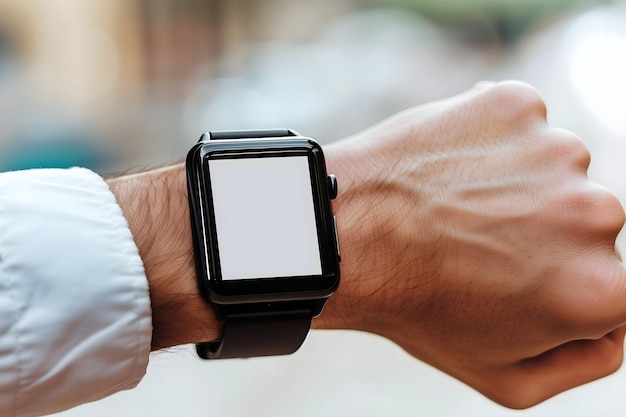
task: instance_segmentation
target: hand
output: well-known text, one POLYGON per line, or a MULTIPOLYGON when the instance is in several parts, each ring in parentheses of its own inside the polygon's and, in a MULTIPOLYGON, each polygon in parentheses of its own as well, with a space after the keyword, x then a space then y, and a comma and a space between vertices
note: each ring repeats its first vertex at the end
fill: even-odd
POLYGON ((624 222, 624 213, 615 196, 586 177, 590 155, 577 136, 547 125, 545 104, 533 89, 521 83, 508 82, 499 84, 483 84, 462 95, 401 113, 365 132, 326 148, 329 172, 337 174, 341 192, 335 204, 342 254, 342 284, 315 325, 319 327, 344 327, 373 332, 393 340, 416 357, 461 380, 497 402, 513 408, 526 408, 562 391, 614 372, 621 365, 626 314, 626 273, 614 249, 615 239, 624 222))

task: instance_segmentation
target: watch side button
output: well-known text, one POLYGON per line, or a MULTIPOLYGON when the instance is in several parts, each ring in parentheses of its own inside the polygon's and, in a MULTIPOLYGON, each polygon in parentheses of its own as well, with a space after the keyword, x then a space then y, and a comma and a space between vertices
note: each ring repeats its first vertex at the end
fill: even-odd
POLYGON ((341 262, 341 254, 340 250, 339 243, 337 228, 337 223, 336 216, 333 216, 334 231, 336 244, 336 250, 339 262, 341 262))
POLYGON ((332 174, 329 174, 327 178, 328 187, 328 191, 330 199, 334 199, 337 197, 338 193, 338 186, 336 176, 332 174))

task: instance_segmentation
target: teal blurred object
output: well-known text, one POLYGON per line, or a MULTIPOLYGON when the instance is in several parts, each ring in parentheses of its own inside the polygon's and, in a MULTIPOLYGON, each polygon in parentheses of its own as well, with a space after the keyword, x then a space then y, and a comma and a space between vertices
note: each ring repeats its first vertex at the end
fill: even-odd
POLYGON ((392 0, 394 4, 412 8, 423 13, 435 15, 439 17, 444 17, 447 15, 453 15, 474 14, 479 13, 499 17, 535 18, 558 12, 582 8, 602 4, 607 4, 607 0, 392 0))
POLYGON ((540 20, 557 15, 573 13, 599 5, 607 4, 607 0, 392 0, 388 2, 381 2, 381 4, 392 5, 421 14, 453 32, 457 32, 459 36, 468 40, 476 39, 480 40, 485 37, 483 33, 486 28, 494 32, 504 44, 511 44, 516 42, 526 31, 540 20))
POLYGON ((106 150, 98 144, 97 140, 88 133, 77 128, 56 127, 28 129, 17 134, 4 144, 0 150, 0 171, 11 171, 35 168, 67 168, 77 166, 84 167, 99 172, 105 167, 108 159, 106 150))

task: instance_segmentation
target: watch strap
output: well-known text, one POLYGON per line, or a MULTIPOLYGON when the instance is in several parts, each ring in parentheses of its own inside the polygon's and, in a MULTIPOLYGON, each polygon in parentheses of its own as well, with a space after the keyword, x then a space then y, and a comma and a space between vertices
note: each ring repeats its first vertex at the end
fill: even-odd
POLYGON ((289 129, 262 129, 258 130, 233 130, 213 131, 208 133, 211 140, 238 139, 257 138, 274 137, 278 137, 299 136, 299 134, 293 130, 289 129))
POLYGON ((224 321, 222 338, 217 341, 197 344, 196 349, 199 356, 205 359, 245 358, 249 357, 282 355, 294 353, 303 343, 309 330, 313 314, 311 303, 306 301, 300 303, 292 302, 281 305, 283 303, 269 303, 226 306, 224 313, 224 321))

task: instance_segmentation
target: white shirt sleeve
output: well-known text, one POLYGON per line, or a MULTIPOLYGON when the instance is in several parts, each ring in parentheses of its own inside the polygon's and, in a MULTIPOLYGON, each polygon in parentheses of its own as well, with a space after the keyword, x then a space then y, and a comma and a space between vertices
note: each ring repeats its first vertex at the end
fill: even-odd
POLYGON ((21 171, 0 174, 0 416, 34 416, 52 413, 107 396, 117 391, 132 388, 141 380, 147 367, 152 333, 151 313, 147 281, 141 260, 126 221, 106 183, 97 175, 84 168, 21 171))

